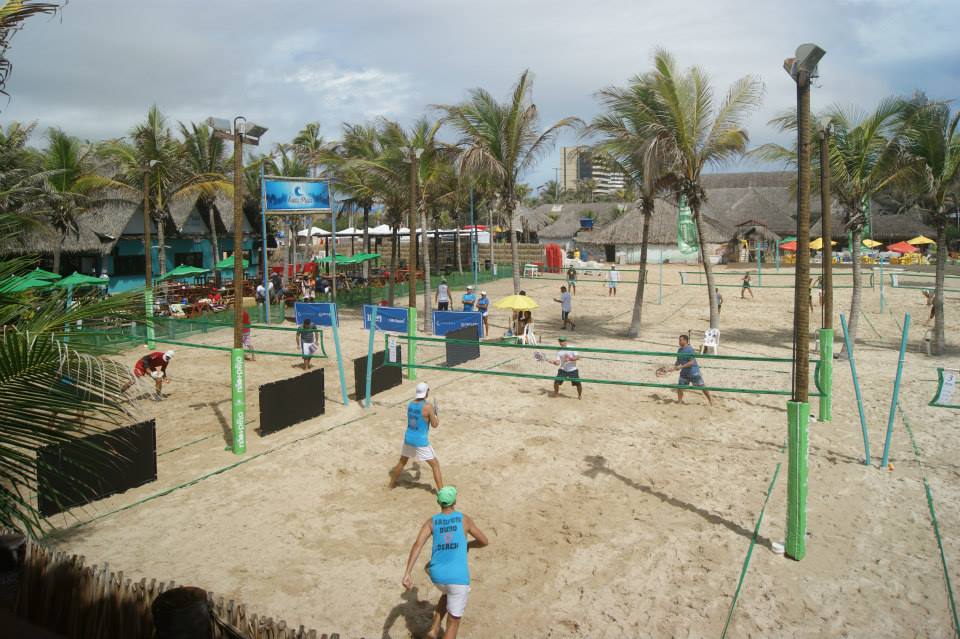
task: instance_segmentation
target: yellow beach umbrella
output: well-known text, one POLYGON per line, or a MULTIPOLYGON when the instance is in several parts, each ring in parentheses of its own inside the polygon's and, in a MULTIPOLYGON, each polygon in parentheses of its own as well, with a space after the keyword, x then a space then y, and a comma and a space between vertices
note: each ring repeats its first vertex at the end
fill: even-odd
MULTIPOLYGON (((823 239, 824 238, 820 237, 815 240, 811 241, 808 247, 813 250, 822 250, 823 246, 823 239)), ((831 241, 831 245, 835 245, 836 243, 835 241, 831 241)))
POLYGON ((493 305, 497 308, 508 309, 515 311, 523 311, 532 310, 538 308, 538 304, 528 296, 524 295, 510 295, 498 301, 493 305))
POLYGON ((861 241, 863 245, 869 248, 874 248, 882 245, 882 243, 871 239, 865 239, 861 241))
POLYGON ((919 236, 906 241, 907 243, 914 246, 928 244, 937 244, 934 240, 928 238, 922 235, 919 236))

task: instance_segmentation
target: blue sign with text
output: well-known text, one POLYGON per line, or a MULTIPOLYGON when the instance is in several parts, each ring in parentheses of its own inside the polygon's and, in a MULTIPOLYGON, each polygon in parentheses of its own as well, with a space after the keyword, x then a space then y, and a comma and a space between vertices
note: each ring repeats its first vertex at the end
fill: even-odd
POLYGON ((304 179, 284 179, 265 177, 263 181, 264 198, 267 212, 284 212, 289 213, 327 211, 331 210, 329 181, 324 180, 320 181, 304 179))
MULTIPOLYGON (((407 333, 408 310, 406 308, 388 307, 383 307, 377 306, 377 316, 376 329, 382 331, 388 332, 407 333)), ((363 310, 363 325, 365 330, 369 330, 371 318, 374 306, 368 305, 364 305, 363 310)))
POLYGON ((334 319, 338 328, 339 326, 339 318, 336 304, 332 303, 313 303, 295 302, 295 320, 298 325, 302 325, 304 319, 310 319, 311 323, 317 326, 333 326, 334 319))
POLYGON ((478 334, 482 339, 483 333, 482 313, 477 311, 435 311, 433 314, 433 328, 435 336, 444 336, 449 332, 457 330, 466 326, 478 326, 478 334))

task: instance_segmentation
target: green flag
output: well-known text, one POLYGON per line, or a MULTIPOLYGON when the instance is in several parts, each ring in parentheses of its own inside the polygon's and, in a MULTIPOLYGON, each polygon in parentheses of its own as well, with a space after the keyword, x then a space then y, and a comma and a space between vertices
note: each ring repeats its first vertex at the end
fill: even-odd
POLYGON ((687 204, 685 196, 681 196, 678 200, 677 233, 677 245, 680 252, 685 254, 696 253, 698 250, 698 238, 691 208, 687 204))

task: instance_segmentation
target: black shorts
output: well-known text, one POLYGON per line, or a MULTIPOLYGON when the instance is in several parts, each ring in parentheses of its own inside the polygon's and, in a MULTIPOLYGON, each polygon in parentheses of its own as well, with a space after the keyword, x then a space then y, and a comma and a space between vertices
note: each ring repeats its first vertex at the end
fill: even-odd
POLYGON ((566 380, 569 380, 574 385, 580 385, 579 370, 565 371, 562 369, 558 369, 556 378, 554 383, 561 384, 566 380))
POLYGON ((439 302, 438 303, 438 310, 441 311, 445 311, 449 310, 449 301, 441 301, 439 302))
POLYGON ((568 319, 571 311, 562 311, 562 320, 565 321, 568 319))

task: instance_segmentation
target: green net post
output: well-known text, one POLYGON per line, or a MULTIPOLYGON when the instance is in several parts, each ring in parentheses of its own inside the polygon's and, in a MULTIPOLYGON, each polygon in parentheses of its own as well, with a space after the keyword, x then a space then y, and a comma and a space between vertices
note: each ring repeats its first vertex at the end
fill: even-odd
POLYGON ((231 353, 231 387, 232 409, 232 450, 235 455, 243 455, 246 450, 245 425, 245 382, 244 353, 243 349, 232 348, 231 353))
POLYGON ((365 398, 364 407, 369 408, 371 404, 372 376, 374 347, 378 310, 378 307, 374 305, 371 308, 371 318, 369 332, 365 377, 365 398))
MULTIPOLYGON (((339 320, 336 308, 334 308, 333 317, 331 323, 331 327, 333 335, 338 367, 338 371, 341 389, 342 402, 345 406, 349 406, 349 400, 343 362, 343 358, 340 341, 338 324, 339 320)), ((359 396, 359 388, 357 392, 359 396)))
POLYGON ((833 329, 819 329, 819 344, 821 365, 820 370, 820 390, 818 418, 818 422, 832 422, 832 375, 833 353, 833 342, 834 334, 833 329))
POLYGON ((146 318, 145 325, 146 346, 151 349, 155 348, 154 336, 153 313, 153 291, 148 286, 145 292, 145 314, 146 318))
POLYGON ((905 313, 897 369, 894 384, 882 457, 881 468, 888 468, 889 456, 893 426, 898 403, 898 399, 907 343, 911 317, 909 313, 905 313))
POLYGON ((662 304, 663 292, 663 261, 662 250, 660 256, 659 270, 658 293, 658 305, 662 304))
POLYGON ((788 557, 798 561, 804 558, 806 550, 805 546, 807 511, 808 467, 809 403, 787 401, 788 427, 788 456, 787 517, 785 553, 788 557))
POLYGON ((882 314, 884 311, 884 287, 883 266, 881 261, 879 267, 880 284, 879 285, 880 313, 882 314))
POLYGON ((417 314, 416 308, 410 307, 408 310, 408 324, 407 328, 408 332, 407 348, 408 368, 408 380, 416 380, 416 336, 417 314))

